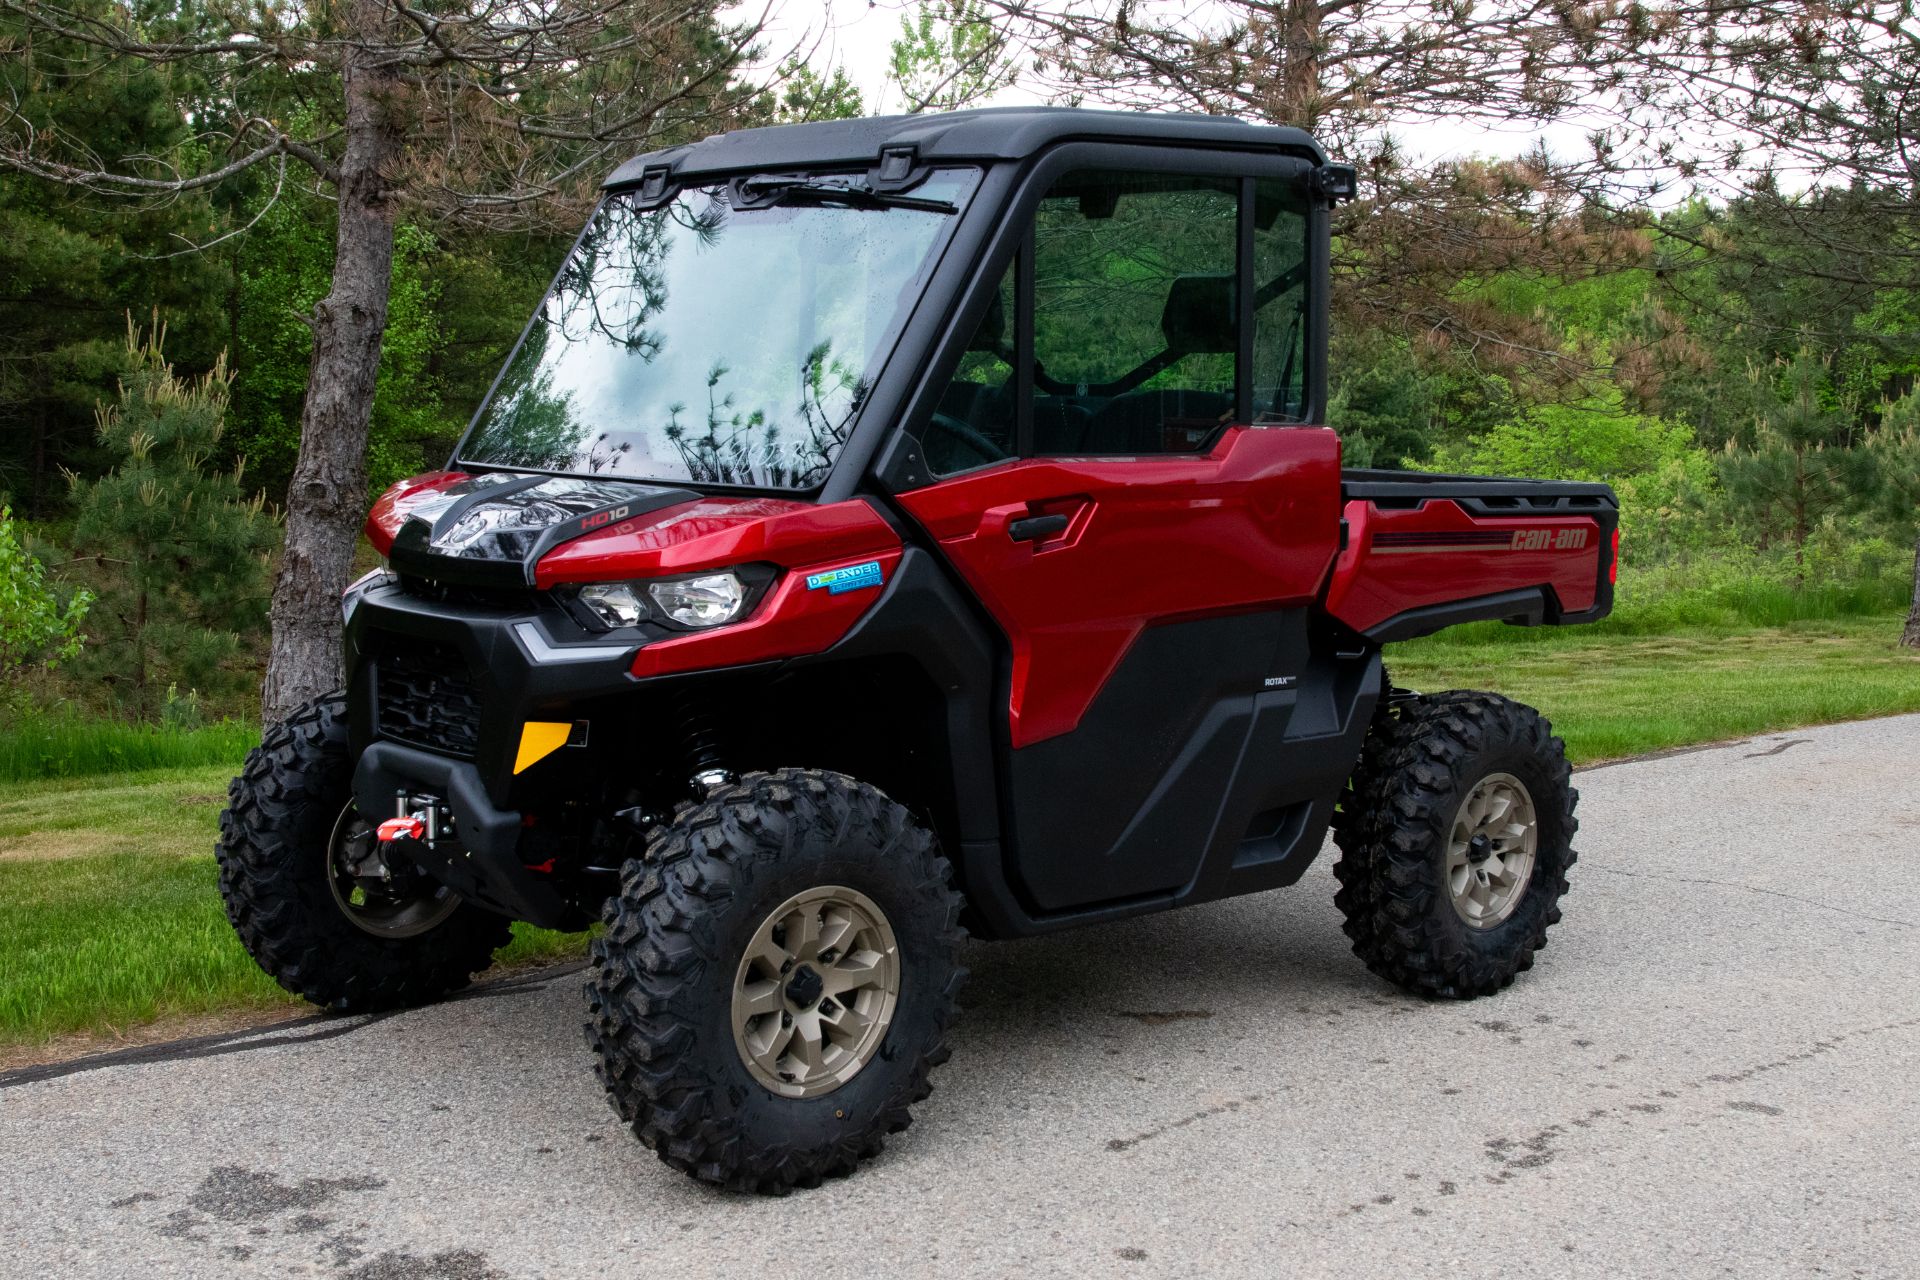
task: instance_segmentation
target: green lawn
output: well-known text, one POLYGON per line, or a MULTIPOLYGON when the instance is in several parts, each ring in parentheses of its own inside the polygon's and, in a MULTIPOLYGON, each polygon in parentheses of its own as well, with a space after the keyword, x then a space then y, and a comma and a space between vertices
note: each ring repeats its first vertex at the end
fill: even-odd
POLYGON ((1589 763, 1671 747, 1728 739, 1793 727, 1920 710, 1920 652, 1897 646, 1902 618, 1891 615, 1795 622, 1766 629, 1685 629, 1662 635, 1589 633, 1574 629, 1470 628, 1388 648, 1386 657, 1396 684, 1417 689, 1476 688, 1498 691, 1540 708, 1564 738, 1575 763, 1589 763))
MULTIPOLYGON (((34 1043, 67 1033, 107 1031, 160 1019, 288 1005, 295 1002, 257 969, 235 939, 219 901, 213 847, 230 769, 192 768, 6 785, 0 804, 0 1046, 34 1043)), ((586 937, 516 926, 515 939, 497 958, 506 965, 577 955, 586 937)))
MULTIPOLYGON (((219 766, 6 784, 0 803, 0 1048, 33 1044, 67 1033, 101 1031, 194 1014, 240 1012, 292 1003, 245 956, 221 913, 211 851, 230 770, 219 766)), ((1888 615, 1743 629, 1683 629, 1664 636, 1585 630, 1472 628, 1394 647, 1388 652, 1396 683, 1417 688, 1475 687, 1499 690, 1542 708, 1581 763, 1822 722, 1920 710, 1920 655, 1895 646, 1900 618, 1888 615)), ((577 955, 585 937, 521 928, 500 960, 507 963, 577 955)))

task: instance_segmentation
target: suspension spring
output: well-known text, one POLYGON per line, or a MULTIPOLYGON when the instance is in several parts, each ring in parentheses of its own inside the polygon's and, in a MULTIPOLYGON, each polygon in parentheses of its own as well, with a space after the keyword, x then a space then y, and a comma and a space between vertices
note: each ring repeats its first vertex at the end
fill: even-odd
POLYGON ((709 701, 701 697, 696 690, 679 692, 674 707, 684 751, 684 759, 692 792, 697 799, 703 798, 712 788, 737 781, 738 775, 726 765, 720 718, 709 701))

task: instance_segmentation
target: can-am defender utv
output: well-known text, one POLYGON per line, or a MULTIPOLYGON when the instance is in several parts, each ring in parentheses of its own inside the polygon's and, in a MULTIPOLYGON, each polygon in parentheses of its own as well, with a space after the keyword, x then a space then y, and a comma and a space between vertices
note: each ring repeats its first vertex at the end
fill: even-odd
POLYGON ((470 981, 519 920, 570 930, 606 922, 593 944, 586 1034, 613 1107, 669 1165, 726 1186, 776 1192, 848 1172, 903 1126, 948 1050, 964 938, 1030 935, 1289 885, 1334 830, 1345 931, 1373 971, 1419 995, 1465 998, 1498 990, 1532 962, 1566 885, 1575 796, 1560 742, 1534 710, 1483 692, 1416 696, 1387 686, 1381 645, 1475 619, 1554 625, 1602 618, 1611 608, 1617 505, 1607 486, 1343 470, 1325 414, 1329 210, 1354 184, 1303 132, 1208 118, 1021 109, 799 125, 721 135, 624 164, 445 470, 394 485, 374 506, 367 533, 388 563, 346 590, 348 687, 271 728, 233 785, 219 852, 222 890, 239 936, 270 975, 317 1005, 358 1011, 429 1001, 470 981))

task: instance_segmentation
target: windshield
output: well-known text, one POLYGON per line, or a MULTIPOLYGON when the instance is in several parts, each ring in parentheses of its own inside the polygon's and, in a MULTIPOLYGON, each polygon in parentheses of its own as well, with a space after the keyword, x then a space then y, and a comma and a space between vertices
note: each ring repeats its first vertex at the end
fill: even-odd
POLYGON ((459 453, 465 462, 533 470, 789 489, 812 488, 825 480, 883 359, 978 176, 974 169, 938 170, 904 198, 869 192, 860 176, 796 176, 688 189, 660 209, 640 210, 626 194, 606 198, 526 333, 459 453))

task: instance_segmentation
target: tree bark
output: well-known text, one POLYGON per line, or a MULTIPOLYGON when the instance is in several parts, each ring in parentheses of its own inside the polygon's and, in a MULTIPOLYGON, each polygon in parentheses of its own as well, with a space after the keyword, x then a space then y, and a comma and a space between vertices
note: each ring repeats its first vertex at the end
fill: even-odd
POLYGON ((1914 587, 1912 607, 1905 624, 1901 638, 1901 644, 1908 647, 1920 648, 1920 537, 1916 537, 1915 550, 1914 587))
MULTIPOLYGON (((346 54, 343 71, 347 134, 337 177, 338 223, 331 291, 315 308, 311 323, 315 346, 302 414, 299 454, 288 492, 285 544, 273 594, 271 648, 262 699, 263 724, 281 722, 303 703, 339 688, 342 676, 342 618, 339 604, 366 505, 366 447, 383 334, 387 320, 395 231, 389 171, 402 142, 391 111, 394 82, 370 48, 357 45, 346 54)), ((372 45, 383 16, 379 0, 354 0, 350 25, 372 45)))

